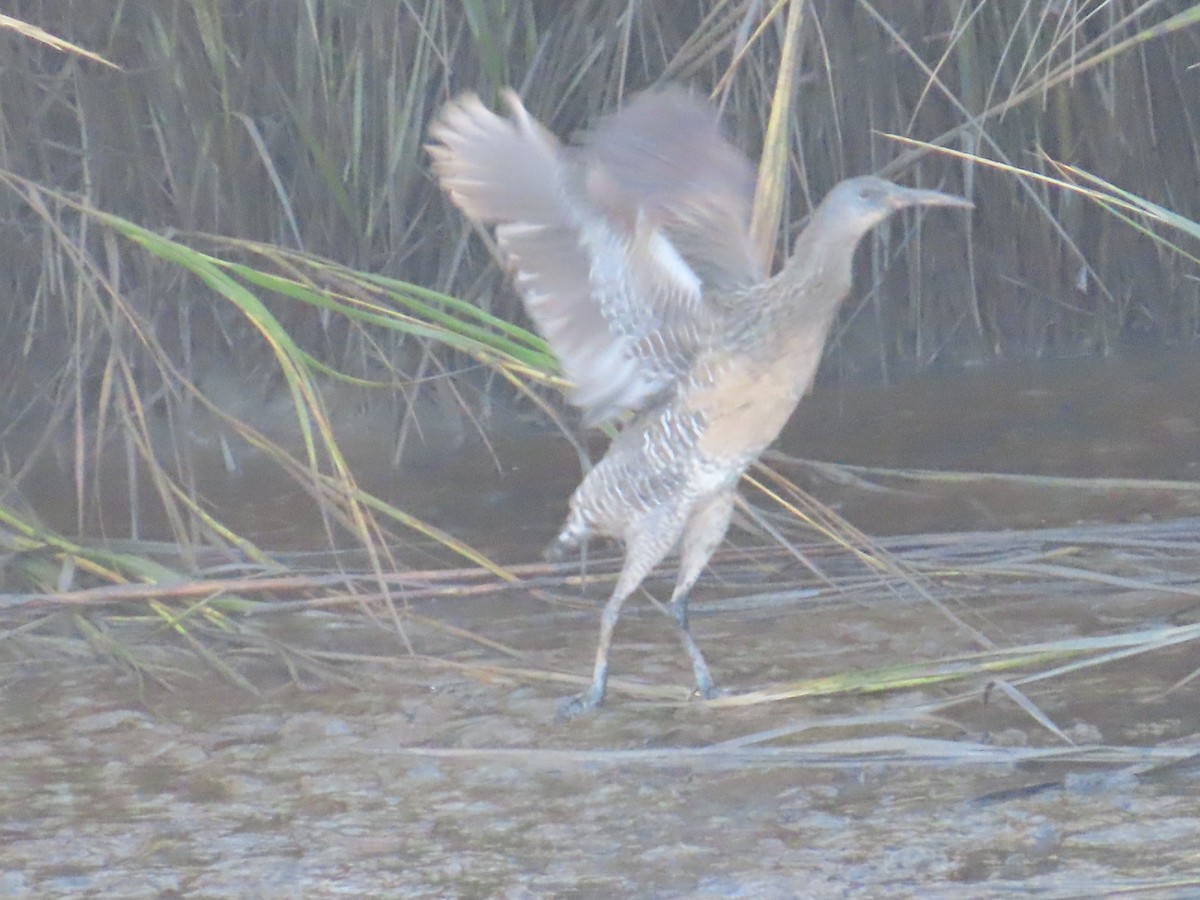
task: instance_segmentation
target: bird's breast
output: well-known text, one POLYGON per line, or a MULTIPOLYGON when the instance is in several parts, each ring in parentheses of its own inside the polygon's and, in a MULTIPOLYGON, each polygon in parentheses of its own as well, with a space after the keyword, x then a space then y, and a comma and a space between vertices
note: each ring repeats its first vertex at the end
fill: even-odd
POLYGON ((754 356, 747 354, 727 358, 709 367, 711 374, 706 384, 698 385, 685 400, 686 405, 699 414, 705 425, 696 445, 704 454, 728 459, 755 457, 777 437, 813 380, 824 343, 824 334, 794 335, 754 356))

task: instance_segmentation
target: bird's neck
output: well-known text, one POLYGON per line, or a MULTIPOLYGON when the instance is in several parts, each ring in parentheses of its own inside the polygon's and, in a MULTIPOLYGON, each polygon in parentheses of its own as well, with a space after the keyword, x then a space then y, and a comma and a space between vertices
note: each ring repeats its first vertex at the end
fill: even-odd
POLYGON ((838 217, 819 207, 808 225, 800 235, 787 262, 779 272, 744 296, 730 318, 731 342, 752 346, 788 344, 794 340, 815 340, 818 346, 824 342, 839 307, 851 289, 853 255, 865 231, 862 227, 850 228, 838 217))
POLYGON ((821 206, 799 237, 787 262, 773 280, 781 284, 780 294, 788 296, 793 305, 793 314, 798 311, 815 320, 831 320, 841 303, 849 293, 852 285, 852 264, 855 251, 865 232, 853 223, 847 224, 821 206))

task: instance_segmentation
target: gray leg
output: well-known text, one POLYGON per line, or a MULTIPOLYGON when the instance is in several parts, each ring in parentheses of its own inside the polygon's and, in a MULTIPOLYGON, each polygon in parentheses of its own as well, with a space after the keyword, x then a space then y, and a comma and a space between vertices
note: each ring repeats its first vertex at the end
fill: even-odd
POLYGON ((614 590, 602 613, 600 635, 595 659, 592 683, 588 690, 559 707, 559 719, 569 719, 595 708, 603 702, 608 674, 608 657, 616 624, 623 604, 653 569, 670 551, 677 540, 681 525, 671 522, 673 510, 661 511, 652 515, 627 534, 626 553, 623 567, 614 590))
POLYGON ((710 699, 717 693, 706 662, 690 632, 688 620, 688 606, 691 590, 703 569, 725 536, 732 514, 734 496, 731 490, 713 497, 694 508, 685 525, 682 541, 681 556, 676 585, 671 600, 671 608, 678 626, 681 641, 692 663, 698 694, 705 699, 710 699))

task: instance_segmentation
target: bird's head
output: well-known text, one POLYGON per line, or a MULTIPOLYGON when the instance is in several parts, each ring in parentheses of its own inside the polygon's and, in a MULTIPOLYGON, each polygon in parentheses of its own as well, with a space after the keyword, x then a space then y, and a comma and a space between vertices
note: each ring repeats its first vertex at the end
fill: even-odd
POLYGON ((864 233, 881 222, 894 212, 905 207, 922 205, 972 208, 973 204, 960 197, 935 191, 903 187, 874 176, 863 176, 846 180, 838 184, 828 195, 822 205, 828 210, 827 214, 846 230, 864 233))

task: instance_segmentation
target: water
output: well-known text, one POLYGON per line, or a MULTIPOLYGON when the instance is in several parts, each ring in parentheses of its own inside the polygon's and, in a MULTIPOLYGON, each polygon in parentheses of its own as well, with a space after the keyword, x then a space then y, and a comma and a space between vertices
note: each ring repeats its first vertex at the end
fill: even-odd
MULTIPOLYGON (((350 613, 314 611, 269 618, 261 624, 281 643, 360 656, 335 670, 354 684, 304 674, 298 684, 274 655, 217 648, 261 693, 243 692, 152 639, 134 645, 167 685, 101 660, 65 626, 59 654, 0 656, 0 896, 531 896, 874 897, 1102 896, 1121 887, 1157 898, 1200 894, 1195 765, 1152 770, 1124 763, 921 760, 835 754, 822 762, 766 752, 821 741, 871 739, 949 741, 962 748, 1058 746, 1058 740, 998 690, 984 699, 982 682, 731 707, 686 702, 690 673, 666 618, 644 603, 631 603, 614 646, 615 690, 603 711, 564 725, 552 717, 556 699, 581 687, 595 641, 595 607, 514 592, 413 601, 429 624, 409 623, 416 659, 386 629, 350 613), (691 751, 790 725, 795 733, 735 754, 705 756, 691 751), (957 691, 964 699, 931 719, 911 712, 957 691), (512 651, 510 656, 438 626, 473 632, 512 651)), ((796 455, 859 465, 1115 478, 1193 479, 1200 456, 1200 360, 1174 355, 915 379, 895 388, 828 388, 807 399, 782 444, 796 455)), ((970 651, 974 645, 943 613, 917 597, 866 591, 832 595, 796 563, 755 564, 745 549, 758 541, 741 533, 696 596, 694 628, 720 683, 737 695, 812 678, 970 651)), ((1112 484, 1090 491, 1046 483, 898 481, 867 472, 858 483, 796 468, 806 485, 870 534, 1070 526, 1079 530, 1039 543, 1033 562, 1104 566, 1139 579, 1169 566, 1186 585, 1198 569, 1154 530, 1164 521, 1199 513, 1191 491, 1112 484), (1100 557, 1072 535, 1127 535, 1100 557)), ((350 450, 362 482, 508 561, 530 560, 556 528, 579 469, 573 451, 557 438, 516 433, 498 439, 499 467, 473 449, 426 456, 397 475, 382 437, 361 436, 350 450)), ((1076 744, 1200 749, 1199 681, 1170 690, 1196 667, 1187 644, 1024 688, 1041 711, 1076 744)), ((1003 645, 1197 621, 1193 596, 1052 579, 1028 572, 956 581, 956 608, 1003 645)), ((212 476, 209 492, 238 525, 281 552, 322 545, 323 531, 302 497, 250 462, 236 477, 212 476)), ((46 470, 36 497, 47 520, 68 528, 75 515, 46 470)), ((1014 567, 1023 557, 1017 534, 994 541, 1014 567)), ((669 589, 669 570, 649 584, 659 597, 669 589)))

